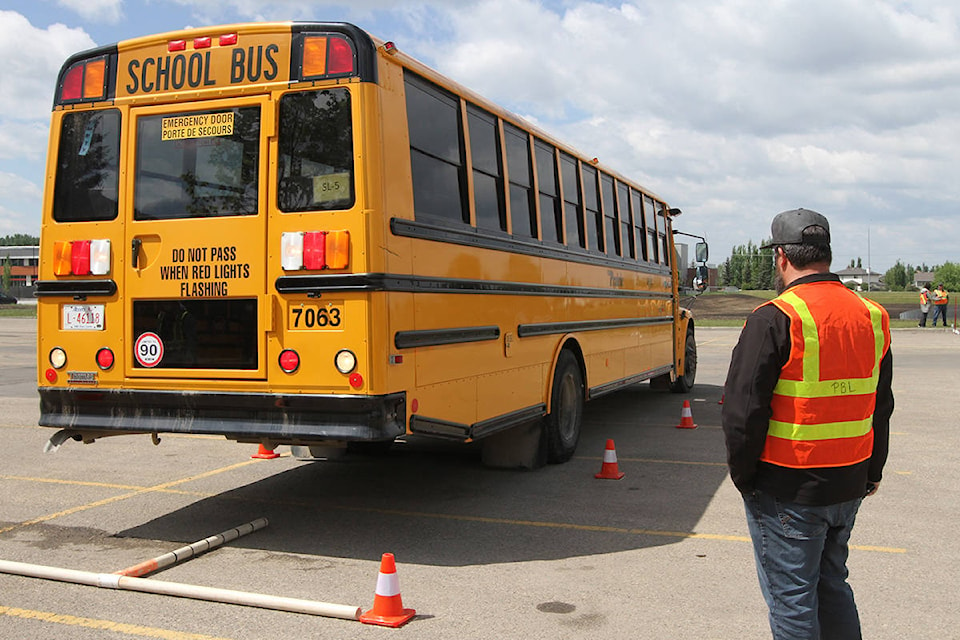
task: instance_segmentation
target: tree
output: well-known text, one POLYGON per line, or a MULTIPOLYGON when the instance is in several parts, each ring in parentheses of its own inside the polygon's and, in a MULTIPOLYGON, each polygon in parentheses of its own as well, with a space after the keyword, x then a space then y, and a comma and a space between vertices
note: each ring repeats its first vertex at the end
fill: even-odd
POLYGON ((886 271, 884 277, 884 281, 888 289, 892 291, 903 291, 907 289, 908 284, 913 284, 908 275, 907 268, 898 260, 895 265, 886 271))
POLYGON ((960 264, 947 262, 934 269, 934 284, 943 283, 947 291, 960 291, 960 264))
POLYGON ((39 245, 39 239, 38 237, 25 234, 15 234, 1 237, 0 238, 0 246, 35 246, 39 245))

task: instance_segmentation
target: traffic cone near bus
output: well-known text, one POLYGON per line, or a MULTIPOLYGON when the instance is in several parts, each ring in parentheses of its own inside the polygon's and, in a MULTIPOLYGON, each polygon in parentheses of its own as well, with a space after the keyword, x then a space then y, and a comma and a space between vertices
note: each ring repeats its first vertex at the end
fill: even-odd
POLYGON ((267 448, 264 444, 260 443, 258 448, 258 452, 250 457, 252 458, 265 459, 274 459, 280 457, 280 454, 277 453, 272 449, 267 448))
POLYGON ((600 473, 595 474, 595 478, 600 479, 611 479, 618 480, 623 478, 625 474, 619 471, 617 457, 613 439, 606 440, 606 447, 604 453, 602 467, 600 473))
POLYGON ((395 559, 393 553, 383 553, 376 588, 373 608, 362 614, 359 619, 363 623, 396 628, 413 618, 416 613, 415 609, 404 609, 400 593, 399 580, 396 571, 395 559))
POLYGON ((694 429, 698 427, 693 421, 691 406, 688 400, 684 400, 683 407, 682 407, 680 423, 675 428, 694 429))

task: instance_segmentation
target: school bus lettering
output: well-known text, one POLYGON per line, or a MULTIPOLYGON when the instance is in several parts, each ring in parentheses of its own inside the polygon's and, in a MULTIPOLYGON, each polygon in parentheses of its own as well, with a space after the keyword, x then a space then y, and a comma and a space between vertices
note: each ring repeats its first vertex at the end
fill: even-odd
POLYGON ((274 55, 278 53, 280 48, 276 45, 272 44, 267 46, 250 47, 246 49, 240 48, 233 49, 232 58, 230 84, 237 84, 245 81, 256 82, 262 78, 267 81, 276 79, 278 72, 278 65, 274 55), (264 70, 264 59, 265 59, 268 67, 264 70))
POLYGON ((216 71, 226 71, 217 65, 212 51, 186 53, 131 59, 127 66, 127 81, 125 88, 127 95, 157 93, 190 89, 198 89, 226 84, 234 85, 262 81, 271 81, 278 78, 280 66, 277 57, 281 49, 275 44, 233 48, 230 52, 230 65, 229 82, 222 82, 222 78, 216 71))

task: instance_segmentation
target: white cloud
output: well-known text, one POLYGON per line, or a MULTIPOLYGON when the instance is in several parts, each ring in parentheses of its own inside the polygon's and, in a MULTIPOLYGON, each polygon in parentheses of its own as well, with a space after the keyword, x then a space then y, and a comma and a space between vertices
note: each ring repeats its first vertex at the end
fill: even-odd
POLYGON ((65 60, 75 52, 95 46, 94 41, 82 29, 66 27, 62 24, 53 24, 45 29, 35 27, 21 14, 10 11, 0 11, 0 59, 3 63, 0 67, 0 126, 15 126, 11 123, 35 120, 48 121, 58 72, 65 60))
POLYGON ((115 24, 121 20, 123 14, 122 9, 123 0, 58 0, 58 4, 77 13, 84 18, 90 21, 101 21, 110 24, 115 24))

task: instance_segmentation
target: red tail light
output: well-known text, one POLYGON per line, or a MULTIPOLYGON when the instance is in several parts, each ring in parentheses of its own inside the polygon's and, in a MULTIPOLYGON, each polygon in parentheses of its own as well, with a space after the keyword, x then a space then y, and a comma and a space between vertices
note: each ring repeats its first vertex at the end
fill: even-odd
POLYGON ((332 75, 337 74, 345 74, 354 72, 354 58, 353 49, 349 41, 336 37, 332 37, 329 42, 329 48, 327 69, 327 73, 332 75))

